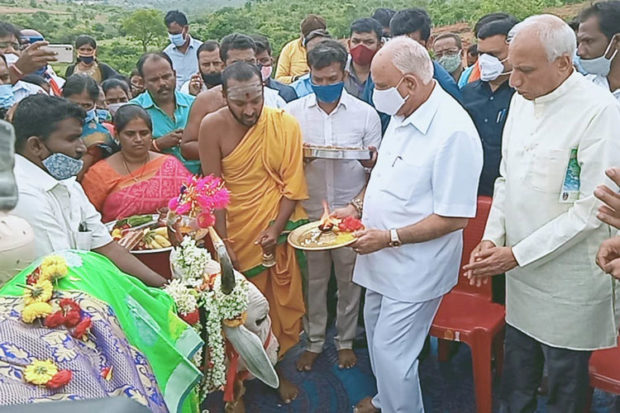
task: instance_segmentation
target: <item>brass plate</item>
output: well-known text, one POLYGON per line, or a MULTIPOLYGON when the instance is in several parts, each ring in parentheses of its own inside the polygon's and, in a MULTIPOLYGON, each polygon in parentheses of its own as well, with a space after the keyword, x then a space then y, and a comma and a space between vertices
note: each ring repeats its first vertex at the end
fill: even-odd
POLYGON ((321 222, 317 221, 309 223, 297 228, 290 233, 288 237, 288 243, 295 248, 310 251, 319 251, 335 249, 348 246, 356 241, 355 237, 349 238, 343 239, 347 233, 339 233, 342 235, 339 235, 333 231, 325 232, 318 238, 318 234, 322 232, 318 228, 321 222), (312 240, 314 239, 319 241, 313 242, 312 240))

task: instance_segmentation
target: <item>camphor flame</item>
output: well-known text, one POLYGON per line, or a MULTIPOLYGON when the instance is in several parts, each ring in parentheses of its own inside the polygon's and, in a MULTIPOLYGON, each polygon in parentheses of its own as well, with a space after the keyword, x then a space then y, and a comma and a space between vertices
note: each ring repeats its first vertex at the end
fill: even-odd
POLYGON ((334 226, 338 225, 338 220, 330 216, 329 207, 326 200, 323 200, 324 213, 321 217, 319 226, 317 227, 323 232, 327 232, 332 230, 334 226))

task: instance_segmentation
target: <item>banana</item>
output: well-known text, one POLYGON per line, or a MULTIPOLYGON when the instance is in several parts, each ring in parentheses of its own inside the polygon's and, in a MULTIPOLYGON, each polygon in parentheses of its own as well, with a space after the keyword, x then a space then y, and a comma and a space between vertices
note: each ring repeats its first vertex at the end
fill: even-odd
POLYGON ((168 239, 163 236, 156 233, 153 237, 154 241, 155 241, 163 247, 165 248, 171 246, 171 244, 168 239))
POLYGON ((167 232, 167 227, 159 227, 152 231, 159 235, 163 237, 167 237, 168 231, 167 232))
POLYGON ((149 245, 151 248, 152 249, 161 249, 163 248, 158 242, 153 239, 153 240, 150 241, 149 245))

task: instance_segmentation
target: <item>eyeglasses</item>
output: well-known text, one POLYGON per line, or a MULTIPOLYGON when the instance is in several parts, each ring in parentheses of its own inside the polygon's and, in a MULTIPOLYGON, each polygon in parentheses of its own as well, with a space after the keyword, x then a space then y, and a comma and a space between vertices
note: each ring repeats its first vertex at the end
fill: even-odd
POLYGON ((10 47, 17 51, 22 49, 20 43, 16 42, 0 42, 0 49, 7 49, 10 47))
POLYGON ((448 50, 441 51, 439 52, 435 52, 435 57, 438 58, 439 58, 446 55, 452 55, 459 54, 460 52, 460 50, 456 49, 450 49, 448 50))

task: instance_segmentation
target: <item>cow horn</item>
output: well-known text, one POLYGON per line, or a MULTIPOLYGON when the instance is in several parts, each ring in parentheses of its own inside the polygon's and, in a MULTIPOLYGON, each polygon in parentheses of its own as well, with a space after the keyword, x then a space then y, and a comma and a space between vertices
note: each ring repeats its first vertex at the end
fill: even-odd
POLYGON ((235 275, 233 266, 225 245, 222 240, 214 229, 210 226, 209 233, 215 249, 221 269, 221 292, 227 295, 231 293, 235 287, 235 275))

